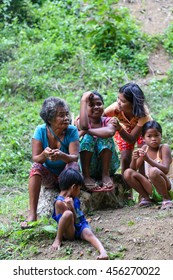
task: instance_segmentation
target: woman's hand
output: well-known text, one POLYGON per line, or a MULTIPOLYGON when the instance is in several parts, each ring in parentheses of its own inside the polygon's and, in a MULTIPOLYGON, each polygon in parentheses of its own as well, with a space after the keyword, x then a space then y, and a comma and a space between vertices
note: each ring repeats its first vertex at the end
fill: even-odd
POLYGON ((50 149, 48 146, 46 149, 45 147, 44 154, 45 158, 50 159, 48 160, 55 161, 60 160, 61 156, 62 156, 62 152, 58 149, 50 149))
POLYGON ((50 158, 54 153, 54 152, 51 148, 47 147, 46 147, 44 151, 44 155, 46 159, 47 158, 50 159, 50 158))
POLYGON ((87 91, 89 92, 85 92, 82 97, 81 100, 82 101, 88 102, 92 102, 94 95, 91 91, 87 91))
POLYGON ((57 149, 55 149, 51 151, 53 152, 49 155, 48 159, 52 161, 56 161, 61 159, 62 155, 62 154, 61 150, 57 149))
POLYGON ((112 117, 109 121, 109 123, 110 123, 115 127, 117 131, 121 130, 121 126, 118 119, 116 117, 112 117))

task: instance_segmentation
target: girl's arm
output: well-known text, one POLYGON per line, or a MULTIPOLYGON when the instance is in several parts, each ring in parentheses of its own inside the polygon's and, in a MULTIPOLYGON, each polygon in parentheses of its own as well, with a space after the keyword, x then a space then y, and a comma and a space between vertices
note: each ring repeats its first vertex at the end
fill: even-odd
POLYGON ((141 135, 142 127, 138 126, 136 126, 130 133, 126 132, 121 126, 118 130, 120 135, 124 140, 130 144, 134 144, 140 135, 141 135))
POLYGON ((130 144, 134 144, 138 138, 141 134, 142 128, 141 126, 136 125, 132 131, 130 133, 126 132, 120 124, 117 118, 112 118, 111 121, 112 125, 114 125, 118 131, 120 135, 123 139, 125 141, 129 143, 130 144))
POLYGON ((171 150, 167 144, 163 144, 161 148, 161 151, 162 163, 159 163, 149 157, 148 154, 145 153, 143 157, 145 161, 149 163, 151 166, 156 167, 161 170, 164 174, 167 174, 169 171, 170 165, 172 161, 171 150))
POLYGON ((89 120, 88 118, 87 107, 89 100, 91 100, 93 96, 93 93, 91 92, 85 92, 82 97, 81 99, 80 106, 80 116, 79 125, 81 130, 88 130, 89 126, 89 120))

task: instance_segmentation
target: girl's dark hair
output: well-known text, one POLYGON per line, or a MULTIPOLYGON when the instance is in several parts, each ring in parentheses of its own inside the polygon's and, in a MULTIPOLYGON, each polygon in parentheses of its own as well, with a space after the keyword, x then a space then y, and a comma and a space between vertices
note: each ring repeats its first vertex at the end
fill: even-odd
POLYGON ((119 92, 123 94, 126 99, 131 103, 133 104, 133 115, 138 117, 142 117, 146 116, 146 113, 144 105, 145 101, 145 97, 143 92, 139 86, 137 84, 133 83, 127 83, 127 84, 120 88, 119 91, 119 92))
POLYGON ((76 170, 72 168, 68 168, 63 171, 62 172, 59 177, 59 184, 60 190, 66 190, 70 189, 70 188, 73 184, 81 186, 84 186, 84 180, 81 174, 76 170))
POLYGON ((153 120, 154 121, 149 121, 144 124, 142 128, 142 137, 144 137, 146 132, 147 132, 148 129, 156 129, 159 133, 160 131, 161 136, 162 134, 162 129, 161 125, 157 122, 153 120))
POLYGON ((56 116, 58 112, 59 107, 66 107, 69 111, 69 108, 65 100, 61 99, 57 97, 50 97, 46 99, 45 99, 42 105, 41 111, 40 112, 40 116, 44 121, 46 124, 50 125, 50 123, 56 116))
POLYGON ((101 100, 104 105, 104 101, 102 96, 99 92, 95 91, 92 91, 93 94, 98 96, 101 100))

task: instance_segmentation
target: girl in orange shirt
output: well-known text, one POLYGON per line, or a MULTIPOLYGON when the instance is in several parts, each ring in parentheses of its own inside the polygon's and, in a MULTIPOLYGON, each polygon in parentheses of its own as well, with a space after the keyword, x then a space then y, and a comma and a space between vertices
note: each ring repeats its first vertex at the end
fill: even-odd
POLYGON ((111 123, 116 126, 117 130, 114 136, 115 142, 117 143, 119 150, 121 154, 121 169, 122 175, 126 169, 129 168, 135 143, 137 142, 139 148, 143 144, 143 140, 141 134, 142 127, 147 121, 151 120, 151 116, 149 115, 149 111, 145 103, 145 98, 143 92, 137 84, 133 83, 128 83, 120 88, 119 91, 117 101, 112 104, 104 110, 104 116, 110 117, 114 117, 111 123))

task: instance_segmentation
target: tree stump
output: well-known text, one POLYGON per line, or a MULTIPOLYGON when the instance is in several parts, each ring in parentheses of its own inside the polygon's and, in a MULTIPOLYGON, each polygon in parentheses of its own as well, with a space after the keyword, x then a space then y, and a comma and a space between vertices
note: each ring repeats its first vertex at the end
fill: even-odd
MULTIPOLYGON (((85 214, 93 210, 112 209, 123 207, 125 203, 124 198, 124 191, 126 187, 125 183, 121 174, 115 174, 113 179, 114 181, 115 187, 114 191, 111 192, 89 193, 85 191, 81 190, 79 200, 80 198, 81 204, 81 208, 82 210, 85 214)), ((48 189, 44 187, 42 187, 40 193, 37 212, 41 216, 45 215, 49 217, 52 215, 53 209, 53 204, 55 200, 59 193, 56 189, 48 189)))

